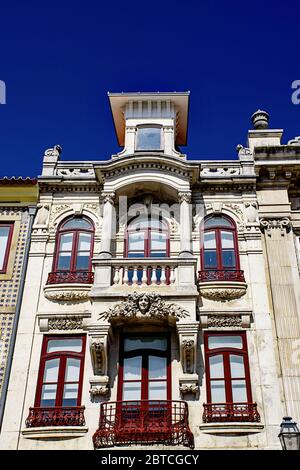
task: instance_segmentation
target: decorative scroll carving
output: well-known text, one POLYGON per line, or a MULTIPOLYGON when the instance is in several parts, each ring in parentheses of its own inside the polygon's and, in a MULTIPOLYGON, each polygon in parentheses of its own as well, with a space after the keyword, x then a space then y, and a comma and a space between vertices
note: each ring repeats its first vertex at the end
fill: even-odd
POLYGON ((57 176, 77 177, 95 177, 95 173, 93 168, 58 168, 56 172, 57 176))
POLYGON ((190 384, 186 383, 187 384, 181 384, 179 388, 182 395, 189 394, 195 394, 199 391, 199 387, 197 384, 191 383, 190 384))
POLYGON ((207 326, 208 328, 221 327, 242 327, 242 318, 238 315, 229 315, 231 316, 225 315, 211 315, 208 317, 207 326))
POLYGON ((188 316, 188 312, 176 304, 166 303, 161 297, 161 296, 155 293, 139 293, 135 292, 128 296, 127 300, 120 303, 111 308, 106 312, 104 312, 99 315, 99 319, 106 319, 111 322, 115 319, 124 321, 137 320, 136 321, 149 319, 156 320, 174 319, 176 321, 181 318, 188 316))
POLYGON ((272 230, 277 229, 281 230, 280 231, 283 237, 290 228, 291 224, 290 218, 284 217, 282 218, 262 218, 260 219, 260 223, 262 230, 266 230, 266 232, 270 237, 272 234, 272 230))
POLYGON ((189 192, 178 192, 178 197, 179 203, 185 202, 190 203, 191 203, 191 193, 189 192))
POLYGON ((294 139, 288 141, 288 145, 300 145, 300 136, 296 136, 294 139))
POLYGON ((52 148, 50 148, 45 151, 44 155, 46 156, 55 157, 59 157, 62 151, 62 147, 60 145, 56 145, 52 148))
POLYGON ((108 203, 108 202, 112 205, 114 205, 115 197, 115 193, 113 192, 107 192, 109 193, 104 192, 102 193, 103 203, 108 203))
POLYGON ((71 330, 82 329, 83 327, 83 317, 77 316, 73 316, 71 317, 60 317, 50 318, 48 321, 48 329, 51 330, 71 330))

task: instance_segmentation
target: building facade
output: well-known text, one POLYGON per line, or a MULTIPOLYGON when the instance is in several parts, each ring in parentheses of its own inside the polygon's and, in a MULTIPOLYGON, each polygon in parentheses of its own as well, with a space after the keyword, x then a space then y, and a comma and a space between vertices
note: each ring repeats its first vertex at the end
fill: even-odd
POLYGON ((17 326, 16 323, 18 319, 19 311, 23 293, 25 272, 24 267, 26 263, 28 255, 29 241, 31 230, 31 221, 34 215, 38 197, 37 180, 28 178, 7 178, 0 179, 0 390, 1 418, 4 406, 10 366, 10 351, 12 351, 14 339, 13 337, 17 326))
POLYGON ((118 142, 123 150, 108 161, 64 161, 60 159, 61 149, 58 145, 45 151, 42 174, 39 178, 39 208, 34 222, 24 294, 0 440, 2 449, 73 449, 138 448, 253 449, 279 449, 279 426, 284 414, 300 421, 299 310, 299 275, 300 197, 299 188, 300 138, 281 144, 282 130, 268 128, 268 113, 258 110, 252 117, 253 129, 248 132, 247 146, 238 145, 238 159, 205 161, 187 160, 178 147, 186 145, 189 93, 124 93, 109 95, 118 142))

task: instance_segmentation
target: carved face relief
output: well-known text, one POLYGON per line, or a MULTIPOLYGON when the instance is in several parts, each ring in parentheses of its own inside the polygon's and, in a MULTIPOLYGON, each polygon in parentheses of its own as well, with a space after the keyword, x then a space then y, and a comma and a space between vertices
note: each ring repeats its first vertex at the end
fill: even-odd
POLYGON ((149 310, 150 306, 150 300, 147 295, 144 295, 138 299, 138 306, 141 313, 144 314, 149 310))

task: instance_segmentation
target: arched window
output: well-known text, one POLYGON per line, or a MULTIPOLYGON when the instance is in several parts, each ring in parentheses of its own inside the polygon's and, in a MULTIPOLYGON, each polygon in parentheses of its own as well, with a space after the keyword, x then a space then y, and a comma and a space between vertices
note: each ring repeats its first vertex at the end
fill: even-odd
POLYGON ((150 218, 138 216, 129 223, 127 229, 127 233, 125 247, 125 256, 130 258, 133 257, 141 257, 139 258, 151 257, 160 258, 169 257, 169 232, 167 224, 160 218, 150 218))
POLYGON ((74 273, 91 271, 91 260, 93 251, 94 229, 92 222, 85 217, 74 217, 62 223, 59 228, 57 235, 56 248, 54 262, 53 271, 58 272, 69 272, 74 273))
POLYGON ((202 270, 225 271, 236 270, 240 270, 239 259, 236 226, 234 222, 229 217, 221 215, 215 215, 207 217, 204 221, 204 224, 201 235, 201 252, 202 270))

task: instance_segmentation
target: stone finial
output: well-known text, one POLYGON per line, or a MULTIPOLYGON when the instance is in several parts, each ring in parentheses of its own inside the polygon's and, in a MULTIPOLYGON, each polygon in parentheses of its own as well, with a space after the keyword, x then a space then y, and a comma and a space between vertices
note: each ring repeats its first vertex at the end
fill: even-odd
POLYGON ((251 120, 253 124, 254 129, 267 129, 269 124, 269 114, 265 111, 259 109, 251 116, 251 120))

